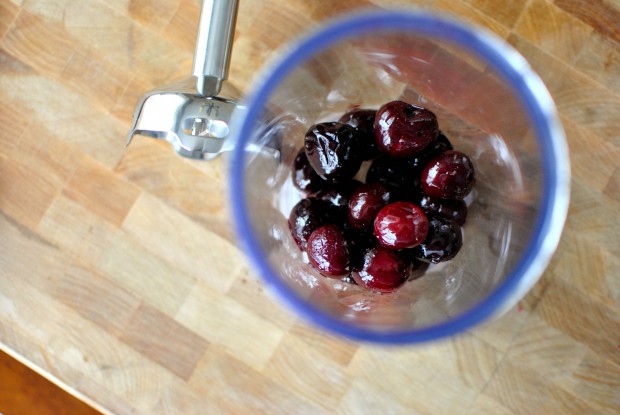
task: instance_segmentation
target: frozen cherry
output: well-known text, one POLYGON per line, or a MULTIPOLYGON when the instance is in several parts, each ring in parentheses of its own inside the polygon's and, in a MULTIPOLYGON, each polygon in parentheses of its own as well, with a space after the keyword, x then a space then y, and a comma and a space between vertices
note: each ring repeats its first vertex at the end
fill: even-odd
POLYGON ((446 199, 463 199, 471 190, 475 181, 475 177, 473 165, 469 157, 459 151, 449 150, 432 159, 423 169, 421 179, 421 185, 424 192, 428 196, 446 199))
POLYGON ((401 201, 386 205, 378 213, 374 222, 374 233, 381 245, 387 248, 396 249, 412 248, 423 242, 427 236, 429 224, 425 213, 420 207, 410 202, 401 201))
POLYGON ((375 217, 381 208, 389 203, 391 199, 391 192, 388 186, 379 182, 374 182, 361 185, 354 192, 349 201, 348 210, 348 221, 352 228, 358 230, 368 230, 372 229, 375 217))
POLYGON ((358 147, 357 131, 352 127, 346 124, 335 122, 327 122, 314 125, 307 131, 305 137, 304 148, 310 164, 321 178, 333 182, 340 182, 348 180, 355 176, 361 165, 362 159, 358 147))
POLYGON ((313 231, 321 226, 329 223, 333 223, 337 216, 333 206, 330 202, 314 198, 305 198, 298 202, 293 208, 289 216, 288 223, 291 234, 293 238, 301 250, 305 250, 307 245, 307 241, 313 231))
POLYGON ((349 265, 350 259, 348 243, 341 228, 333 224, 320 226, 312 233, 307 243, 307 251, 310 264, 325 276, 332 277, 341 277, 347 275, 350 270, 349 265))
POLYGON ((395 159, 387 155, 381 155, 373 161, 368 170, 366 176, 366 182, 380 182, 385 183, 393 187, 398 194, 407 194, 419 191, 420 183, 421 168, 412 163, 412 159, 395 159))
POLYGON ((433 158, 448 150, 452 150, 453 148, 452 144, 442 132, 439 132, 438 138, 421 152, 412 157, 409 161, 410 164, 419 170, 420 173, 427 163, 433 158))
POLYGON ((377 147, 374 135, 374 121, 377 110, 361 109, 355 109, 346 113, 340 117, 339 122, 347 124, 355 128, 358 132, 358 143, 360 154, 363 160, 369 160, 374 158, 379 155, 379 151, 377 147))
POLYGON ((295 159, 293 164, 292 177, 294 185, 300 190, 310 193, 316 192, 327 185, 326 181, 321 178, 315 171, 310 164, 305 153, 304 148, 301 148, 295 159))
POLYGON ((373 247, 377 246, 377 241, 372 232, 358 231, 352 229, 349 227, 345 229, 345 235, 349 243, 350 261, 351 271, 358 271, 362 269, 364 261, 364 256, 367 250, 373 247))
POLYGON ((451 199, 440 199, 427 196, 423 196, 420 200, 419 206, 427 213, 435 213, 450 217, 460 225, 464 225, 467 215, 467 205, 463 200, 451 199))
POLYGON ((359 181, 355 180, 351 180, 346 182, 329 185, 329 184, 315 194, 315 197, 329 202, 338 207, 343 207, 347 208, 350 199, 355 190, 363 184, 359 181))
POLYGON ((359 271, 354 271, 351 275, 358 285, 380 292, 391 292, 398 288, 408 279, 410 274, 411 264, 400 252, 384 248, 380 246, 376 246, 367 250, 364 255, 363 265, 359 271))
POLYGON ((422 261, 432 263, 437 263, 449 260, 455 257, 462 245, 462 234, 459 225, 452 219, 446 216, 440 215, 429 215, 429 229, 427 237, 419 246, 415 248, 415 257, 422 261))
POLYGON ((392 101, 380 107, 375 118, 375 139, 380 151, 399 158, 408 157, 420 152, 429 145, 437 138, 439 130, 436 116, 429 110, 400 101, 392 101))

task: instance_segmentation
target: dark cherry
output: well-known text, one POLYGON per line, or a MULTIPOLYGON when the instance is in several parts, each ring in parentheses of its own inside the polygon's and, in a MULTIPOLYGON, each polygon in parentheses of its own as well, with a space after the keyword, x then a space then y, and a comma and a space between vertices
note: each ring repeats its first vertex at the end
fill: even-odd
POLYGON ((332 204, 326 201, 314 198, 304 198, 293 207, 289 216, 288 223, 291 234, 293 238, 301 250, 306 250, 307 243, 308 239, 314 230, 325 224, 332 223, 337 220, 337 213, 332 204))
POLYGON ((314 197, 328 202, 332 204, 334 208, 333 210, 334 214, 337 214, 337 220, 333 223, 340 223, 344 225, 348 225, 348 203, 351 196, 357 187, 361 186, 363 184, 356 180, 351 180, 346 182, 340 183, 328 184, 325 188, 314 194, 314 197))
POLYGON ((461 226, 465 223, 467 215, 467 205, 463 200, 451 199, 444 199, 434 198, 427 196, 423 196, 420 200, 419 206, 427 213, 435 213, 450 217, 461 226))
POLYGON ((340 279, 342 282, 350 284, 357 285, 357 284, 351 275, 352 274, 348 274, 340 279))
POLYGON ((313 196, 317 198, 328 201, 334 205, 340 207, 347 207, 350 199, 354 192, 362 183, 357 180, 351 180, 346 182, 328 185, 327 185, 313 196))
POLYGON ((350 254, 350 264, 352 272, 361 270, 364 262, 364 255, 367 250, 377 245, 377 241, 373 232, 364 230, 362 231, 353 229, 348 223, 344 228, 345 230, 345 236, 349 242, 350 254))
POLYGON ((364 184, 357 188, 352 195, 349 201, 348 208, 348 221, 352 228, 358 230, 371 230, 376 216, 380 209, 391 202, 391 191, 388 186, 379 182, 370 183, 364 184))
POLYGON ((310 164, 322 179, 333 182, 341 182, 353 178, 359 169, 362 161, 358 146, 357 131, 352 127, 346 124, 335 122, 328 122, 314 125, 308 130, 305 136, 304 148, 310 164))
POLYGON ((340 117, 339 122, 347 124, 355 128, 358 132, 358 143, 360 153, 363 160, 369 160, 379 156, 379 151, 377 147, 374 135, 374 122, 377 110, 361 109, 353 109, 340 117))
POLYGON ((409 163, 419 170, 420 173, 425 166, 430 160, 444 152, 449 150, 453 150, 453 146, 446 136, 440 131, 437 139, 421 152, 409 159, 409 163))
POLYGON ((400 193, 402 192, 418 190, 420 186, 420 182, 421 168, 419 168, 408 159, 395 159, 387 155, 381 155, 373 161, 368 170, 366 176, 366 182, 381 182, 390 185, 400 193))
POLYGON ((475 175, 473 165, 469 157, 459 151, 449 150, 432 159, 423 169, 421 177, 421 185, 425 194, 432 197, 447 199, 462 199, 472 190, 475 180, 475 175))
POLYGON ((339 278, 350 273, 350 258, 348 244, 343 231, 338 225, 330 224, 317 228, 311 235, 307 243, 307 251, 310 264, 323 275, 329 277, 335 277, 339 278))
POLYGON ((459 225, 452 219, 446 216, 440 215, 429 215, 429 229, 427 237, 419 246, 415 248, 415 257, 421 261, 432 263, 437 263, 446 261, 454 258, 459 251, 462 245, 462 234, 459 225))
POLYGON ((318 175, 310 164, 305 153, 305 149, 301 148, 295 159, 293 164, 292 175, 293 184, 300 190, 309 193, 313 193, 318 191, 326 186, 327 182, 318 175))
POLYGON ((429 223, 425 213, 420 207, 410 202, 401 201, 386 205, 378 213, 374 222, 374 233, 379 243, 386 248, 397 249, 413 248, 423 242, 427 236, 429 229, 429 223))
POLYGON ((367 250, 364 255, 363 267, 358 271, 351 272, 352 277, 359 285, 369 289, 385 293, 393 291, 399 287, 409 278, 411 266, 411 262, 406 259, 400 252, 384 248, 380 246, 376 246, 367 250))
POLYGON ((422 151, 437 138, 439 131, 437 119, 434 113, 424 108, 419 107, 400 101, 392 101, 380 107, 375 118, 375 139, 379 150, 393 157, 402 158, 409 157, 422 151))

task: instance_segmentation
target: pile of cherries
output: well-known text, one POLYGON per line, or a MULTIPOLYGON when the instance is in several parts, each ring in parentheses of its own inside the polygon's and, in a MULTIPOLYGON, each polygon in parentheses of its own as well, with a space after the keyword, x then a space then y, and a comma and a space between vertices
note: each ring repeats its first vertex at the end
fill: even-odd
POLYGON ((304 145, 295 158, 292 170, 292 179, 295 186, 307 196, 294 206, 289 217, 289 227, 293 238, 301 250, 307 252, 309 263, 325 277, 342 279, 379 292, 391 292, 407 281, 421 277, 429 265, 453 259, 463 244, 461 229, 467 215, 467 206, 463 199, 471 191, 475 181, 473 164, 465 154, 454 150, 448 139, 440 132, 436 116, 430 110, 400 101, 392 101, 375 110, 355 109, 345 114, 336 122, 325 122, 314 125, 306 132, 304 145), (354 179, 364 161, 371 161, 364 183, 354 179))

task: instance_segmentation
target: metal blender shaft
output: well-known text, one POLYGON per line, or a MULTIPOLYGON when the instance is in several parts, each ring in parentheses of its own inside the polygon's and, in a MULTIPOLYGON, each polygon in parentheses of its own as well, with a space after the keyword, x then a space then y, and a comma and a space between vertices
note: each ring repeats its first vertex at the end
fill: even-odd
POLYGON ((221 89, 223 80, 227 80, 238 5, 238 0, 204 0, 202 6, 193 64, 193 74, 196 78, 196 88, 199 95, 210 97, 218 95, 221 89))

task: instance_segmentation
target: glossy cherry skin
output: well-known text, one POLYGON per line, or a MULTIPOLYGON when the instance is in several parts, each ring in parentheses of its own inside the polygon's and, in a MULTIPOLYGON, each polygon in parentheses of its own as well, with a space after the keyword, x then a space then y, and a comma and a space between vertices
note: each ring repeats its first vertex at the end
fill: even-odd
POLYGON ((379 156, 379 151, 377 147, 374 135, 374 122, 377 110, 361 109, 354 109, 342 115, 338 121, 349 125, 355 128, 358 132, 358 145, 360 148, 360 154, 363 160, 369 160, 379 156))
POLYGON ((423 242, 427 235, 429 228, 429 223, 425 213, 420 207, 410 202, 401 201, 386 205, 378 213, 374 222, 374 233, 379 243, 386 248, 397 249, 413 248, 423 242))
POLYGON ((434 214, 436 215, 429 215, 429 229, 427 237, 419 246, 415 248, 415 256, 418 260, 435 264, 441 262, 450 260, 456 256, 462 245, 462 234, 459 225, 452 219, 446 216, 434 214))
POLYGON ((350 270, 350 256, 348 247, 348 243, 342 230, 338 225, 331 224, 319 227, 312 233, 308 240, 307 247, 308 258, 311 265, 323 275, 329 277, 334 277, 339 278, 349 274, 350 270))
POLYGON ((332 204, 334 208, 333 211, 337 216, 334 222, 339 224, 348 225, 348 221, 347 217, 348 213, 348 205, 350 198, 355 190, 357 188, 363 184, 356 180, 351 180, 342 183, 328 184, 325 188, 314 194, 314 197, 328 202, 332 204))
POLYGON ((293 183, 298 189, 307 193, 313 193, 318 191, 325 187, 328 183, 318 175, 310 164, 305 153, 305 149, 301 148, 293 162, 292 177, 293 183))
POLYGON ((358 145, 357 132, 354 128, 346 124, 335 122, 314 124, 307 132, 305 136, 304 148, 310 164, 322 179, 332 182, 341 182, 353 178, 361 166, 362 159, 358 145))
POLYGON ((461 226, 465 223, 467 216, 467 212, 468 212, 466 203, 462 200, 452 199, 444 199, 434 198, 427 196, 423 196, 420 200, 419 205, 427 214, 432 213, 437 213, 449 217, 457 222, 457 224, 461 226))
POLYGON ((363 264, 360 270, 352 272, 351 275, 358 285, 362 286, 368 289, 385 293, 391 292, 404 284, 408 279, 410 274, 411 264, 400 252, 384 248, 380 246, 376 246, 365 251, 363 264))
POLYGON ((459 151, 449 150, 432 159, 423 169, 421 177, 421 187, 425 194, 432 197, 447 199, 463 199, 472 189, 475 182, 475 174, 473 165, 469 157, 459 151))
POLYGON ((437 138, 439 130, 436 116, 429 110, 400 101, 393 101, 381 106, 377 112, 374 125, 375 139, 379 150, 393 157, 400 158, 410 157, 422 151, 437 138))
POLYGON ((334 206, 347 208, 350 198, 358 187, 363 184, 357 180, 351 180, 345 182, 334 184, 328 184, 313 196, 317 198, 328 201, 334 205, 334 206))
POLYGON ((430 160, 446 151, 453 150, 453 146, 446 136, 440 131, 437 139, 428 146, 421 152, 415 155, 409 159, 409 163, 420 171, 419 172, 420 174, 422 170, 430 160))
POLYGON ((325 224, 332 223, 338 220, 338 215, 332 204, 326 201, 314 198, 305 198, 298 202, 291 210, 288 221, 289 229, 293 238, 298 246, 302 250, 306 250, 308 239, 314 230, 325 224))
POLYGON ((386 205, 391 201, 391 191, 388 186, 379 182, 370 183, 364 184, 357 188, 352 195, 349 201, 348 208, 348 221, 352 228, 358 230, 371 230, 373 226, 375 218, 380 209, 386 205))
POLYGON ((354 230, 350 226, 345 228, 345 236, 349 242, 350 262, 351 271, 358 271, 362 269, 364 262, 364 256, 367 250, 378 245, 375 237, 372 232, 354 230))

